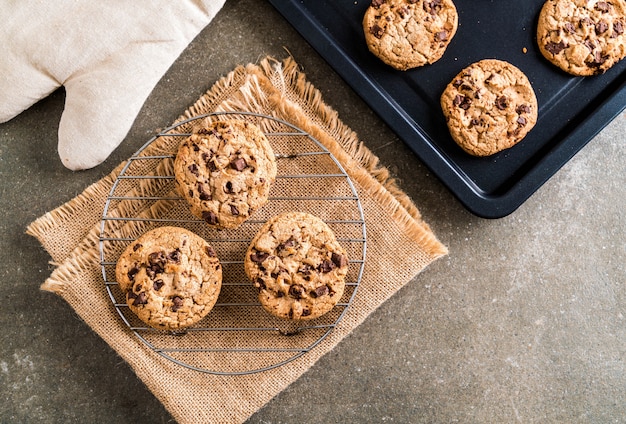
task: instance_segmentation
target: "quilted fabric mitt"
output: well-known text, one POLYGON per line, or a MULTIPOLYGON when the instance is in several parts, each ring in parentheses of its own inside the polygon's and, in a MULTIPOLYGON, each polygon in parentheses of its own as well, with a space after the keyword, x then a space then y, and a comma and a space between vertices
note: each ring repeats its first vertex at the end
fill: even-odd
POLYGON ((0 122, 6 122, 63 85, 66 91, 65 107, 59 124, 58 151, 63 164, 73 170, 92 168, 106 159, 125 137, 146 99, 159 80, 192 39, 208 24, 223 5, 226 0, 162 0, 142 1, 110 0, 0 0, 0 44, 2 51, 0 58, 0 122))

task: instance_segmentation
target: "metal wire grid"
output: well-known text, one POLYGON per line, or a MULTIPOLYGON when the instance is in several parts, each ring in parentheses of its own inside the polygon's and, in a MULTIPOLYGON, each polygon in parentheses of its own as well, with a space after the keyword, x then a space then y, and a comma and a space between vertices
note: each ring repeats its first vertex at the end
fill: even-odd
POLYGON ((115 181, 105 203, 99 240, 101 269, 108 296, 123 322, 135 336, 156 353, 184 367, 211 374, 238 375, 265 371, 288 363, 310 351, 332 332, 343 317, 355 296, 363 274, 366 252, 366 230, 363 209, 354 185, 340 163, 322 144, 306 132, 283 120, 260 114, 245 112, 220 112, 191 118, 168 128, 153 137, 130 158, 115 181), (278 173, 267 204, 237 230, 212 230, 202 221, 190 214, 185 202, 175 191, 172 164, 179 142, 190 135, 191 128, 200 121, 227 118, 248 119, 262 128, 277 157, 278 173), (258 301, 258 292, 247 279, 243 270, 243 255, 257 229, 269 218, 289 207, 318 215, 331 227, 348 253, 350 265, 343 297, 332 311, 315 320, 296 322, 278 319, 265 312, 258 301), (216 250, 223 267, 223 282, 219 298, 212 311, 194 327, 184 331, 168 332, 154 329, 139 321, 129 308, 115 278, 115 265, 120 253, 143 232, 162 225, 173 225, 188 228, 206 239, 216 250), (156 154, 146 154, 147 147, 160 152, 156 154))

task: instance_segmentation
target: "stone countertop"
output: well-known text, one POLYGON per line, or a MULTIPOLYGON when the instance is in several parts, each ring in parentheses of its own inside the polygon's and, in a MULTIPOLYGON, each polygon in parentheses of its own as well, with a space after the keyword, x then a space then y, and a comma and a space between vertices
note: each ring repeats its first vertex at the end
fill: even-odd
POLYGON ((168 125, 222 76, 241 64, 256 62, 267 55, 283 58, 291 54, 326 101, 380 159, 419 209, 440 240, 448 246, 450 254, 434 263, 397 293, 309 371, 249 419, 249 423, 480 422, 621 422, 626 415, 626 244, 626 112, 612 122, 513 214, 497 220, 484 220, 469 213, 268 2, 260 0, 229 0, 212 23, 191 43, 150 95, 124 142, 105 163, 90 171, 72 172, 64 168, 56 155, 56 134, 65 96, 61 89, 0 127, 0 248, 2 308, 0 318, 0 422, 34 422, 147 423, 172 422, 172 418, 123 361, 59 297, 38 289, 53 269, 48 254, 24 231, 30 222, 74 197, 141 147, 158 129, 168 125))

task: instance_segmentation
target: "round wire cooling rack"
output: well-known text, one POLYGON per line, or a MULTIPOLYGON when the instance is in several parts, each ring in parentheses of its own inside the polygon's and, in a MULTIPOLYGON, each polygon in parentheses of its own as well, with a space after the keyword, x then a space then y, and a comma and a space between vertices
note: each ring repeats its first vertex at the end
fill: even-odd
POLYGON ((207 373, 225 375, 249 374, 268 370, 290 362, 312 350, 334 330, 344 316, 355 296, 363 274, 366 254, 366 228, 363 210, 357 191, 343 167, 327 148, 308 133, 281 119, 251 112, 218 112, 190 118, 165 129, 145 143, 124 165, 113 184, 104 206, 99 238, 100 262, 105 288, 114 307, 123 322, 135 336, 154 352, 184 367, 207 373), (333 230, 349 257, 349 269, 343 296, 334 309, 321 317, 307 321, 293 321, 276 318, 265 311, 258 300, 258 291, 245 276, 243 260, 247 247, 258 230, 270 217, 288 210, 297 210, 311 213, 323 219, 333 230), (176 192, 173 163, 179 143, 190 134, 196 125, 221 119, 245 119, 259 126, 271 144, 277 159, 278 175, 271 188, 268 203, 237 229, 215 230, 191 214, 187 204, 176 192), (140 321, 127 305, 125 297, 115 278, 116 261, 126 246, 146 231, 164 225, 187 228, 204 238, 215 249, 223 269, 223 281, 218 301, 208 315, 191 328, 168 332, 152 328, 140 321))

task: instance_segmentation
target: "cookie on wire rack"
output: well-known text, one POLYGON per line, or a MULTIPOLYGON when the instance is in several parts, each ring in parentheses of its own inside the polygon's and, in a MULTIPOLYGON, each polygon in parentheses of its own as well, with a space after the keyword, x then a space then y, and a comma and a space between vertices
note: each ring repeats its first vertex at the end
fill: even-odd
POLYGON ((129 308, 145 323, 155 328, 165 330, 177 330, 192 326, 208 314, 216 303, 220 292, 222 281, 222 266, 213 248, 203 239, 191 231, 177 227, 167 226, 157 228, 146 232, 129 245, 120 256, 116 264, 115 275, 120 288, 124 294, 129 308))
POLYGON ((329 226, 320 218, 304 212, 285 212, 271 218, 259 230, 248 247, 244 261, 244 268, 247 276, 259 291, 259 300, 266 311, 280 318, 295 320, 308 320, 320 317, 334 308, 343 295, 346 275, 348 271, 348 257, 329 226))
POLYGON ((174 164, 175 181, 180 194, 188 203, 193 214, 202 219, 213 228, 221 229, 238 227, 267 202, 271 186, 276 177, 277 167, 274 153, 270 144, 262 131, 255 125, 245 120, 229 119, 216 121, 195 129, 190 137, 182 141, 178 149, 174 164))

